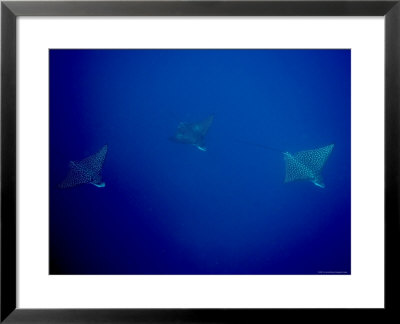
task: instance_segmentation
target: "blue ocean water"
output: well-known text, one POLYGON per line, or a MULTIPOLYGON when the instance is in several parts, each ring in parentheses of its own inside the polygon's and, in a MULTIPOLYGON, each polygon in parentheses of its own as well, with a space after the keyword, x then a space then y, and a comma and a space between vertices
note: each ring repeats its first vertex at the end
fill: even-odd
POLYGON ((350 185, 351 103, 351 50, 50 50, 50 274, 350 274, 351 189, 350 185), (326 188, 320 188, 309 181, 285 182, 285 163, 281 152, 260 148, 258 143, 291 153, 336 144, 322 171, 326 188), (109 146, 103 169, 104 189, 86 183, 69 189, 61 189, 57 186, 67 175, 70 161, 80 160, 97 152, 105 143, 109 146), (191 145, 172 142, 168 138, 174 135, 180 122, 199 122, 214 114, 214 121, 205 138, 208 151, 204 152, 191 145))

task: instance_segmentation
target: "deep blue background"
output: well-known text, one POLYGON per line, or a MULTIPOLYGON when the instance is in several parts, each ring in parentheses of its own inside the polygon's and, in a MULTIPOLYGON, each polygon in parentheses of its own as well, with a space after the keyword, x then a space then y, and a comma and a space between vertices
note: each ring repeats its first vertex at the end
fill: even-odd
POLYGON ((316 274, 321 271, 350 272, 350 90, 351 50, 50 50, 50 273, 57 274, 316 274), (241 143, 238 139, 268 145, 293 153, 334 143, 335 147, 323 171, 326 187, 322 189, 309 182, 284 183, 285 167, 282 154, 241 143), (103 177, 107 187, 99 188, 89 184, 65 190, 58 189, 57 184, 68 174, 68 161, 81 159, 98 151, 103 144, 108 144, 108 154, 104 163, 103 177), (203 152, 192 146, 168 141, 180 121, 196 122, 204 119, 212 113, 216 116, 206 139, 209 151, 203 152))

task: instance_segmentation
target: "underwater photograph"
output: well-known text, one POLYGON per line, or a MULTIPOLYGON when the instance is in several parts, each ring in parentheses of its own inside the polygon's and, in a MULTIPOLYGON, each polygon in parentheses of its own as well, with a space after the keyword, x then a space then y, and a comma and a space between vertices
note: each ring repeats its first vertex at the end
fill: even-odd
POLYGON ((49 275, 351 275, 351 49, 49 49, 49 275))

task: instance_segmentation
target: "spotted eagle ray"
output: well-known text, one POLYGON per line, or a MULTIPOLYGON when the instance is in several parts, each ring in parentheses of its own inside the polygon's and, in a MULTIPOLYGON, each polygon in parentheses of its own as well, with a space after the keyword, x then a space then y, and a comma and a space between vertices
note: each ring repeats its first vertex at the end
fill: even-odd
POLYGON ((301 151, 291 155, 288 151, 283 153, 286 166, 286 170, 285 183, 297 180, 309 180, 317 186, 325 189, 325 185, 322 177, 321 172, 324 166, 334 147, 334 144, 332 144, 324 147, 311 150, 301 151))
POLYGON ((320 188, 326 188, 321 174, 324 166, 334 147, 334 143, 327 146, 315 149, 302 151, 292 154, 275 148, 243 141, 240 142, 249 144, 282 153, 285 161, 286 167, 285 183, 300 180, 305 180, 310 181, 320 188))
POLYGON ((169 138, 172 141, 185 144, 190 144, 196 146, 199 150, 203 151, 207 150, 205 143, 205 137, 213 121, 214 117, 213 114, 205 120, 197 123, 180 122, 175 135, 169 138))
POLYGON ((75 161, 70 161, 69 166, 69 171, 67 175, 63 181, 57 186, 61 189, 74 187, 83 184, 91 184, 97 187, 105 187, 105 183, 102 179, 102 170, 104 161, 107 153, 108 147, 107 145, 104 145, 98 152, 85 158, 81 160, 75 161))

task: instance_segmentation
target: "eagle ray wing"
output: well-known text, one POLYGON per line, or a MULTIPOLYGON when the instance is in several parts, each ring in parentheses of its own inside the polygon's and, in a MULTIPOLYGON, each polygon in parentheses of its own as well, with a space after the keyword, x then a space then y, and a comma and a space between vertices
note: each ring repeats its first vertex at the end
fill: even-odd
POLYGON ((105 145, 96 153, 77 162, 78 165, 83 169, 91 170, 89 171, 92 172, 92 176, 97 174, 102 170, 105 158, 107 153, 108 147, 109 146, 105 145))
POLYGON ((316 175, 320 173, 328 158, 333 150, 334 144, 332 144, 327 146, 313 150, 301 151, 297 153, 293 156, 299 163, 306 166, 316 175))

